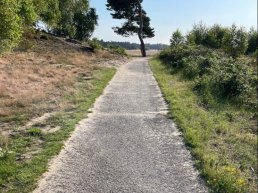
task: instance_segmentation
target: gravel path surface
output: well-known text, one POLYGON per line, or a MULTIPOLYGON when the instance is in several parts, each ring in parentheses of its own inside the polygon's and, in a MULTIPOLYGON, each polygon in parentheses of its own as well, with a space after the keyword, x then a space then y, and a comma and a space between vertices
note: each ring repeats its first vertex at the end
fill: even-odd
POLYGON ((65 148, 61 152, 52 162, 49 170, 39 182, 39 187, 33 192, 55 193, 60 192, 75 193, 73 192, 84 193, 159 193, 204 193, 208 192, 206 187, 198 177, 198 173, 193 166, 193 162, 189 152, 184 145, 180 133, 171 119, 168 119, 166 112, 167 107, 151 71, 145 59, 136 59, 133 61, 120 67, 117 73, 105 90, 103 95, 99 97, 94 106, 93 111, 86 119, 82 121, 66 144, 65 148))

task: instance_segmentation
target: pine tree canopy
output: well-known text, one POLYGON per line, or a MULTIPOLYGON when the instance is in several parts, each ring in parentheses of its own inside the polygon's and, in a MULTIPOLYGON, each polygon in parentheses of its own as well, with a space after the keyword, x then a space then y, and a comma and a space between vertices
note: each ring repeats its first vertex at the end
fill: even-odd
MULTIPOLYGON (((115 19, 124 19, 126 20, 121 27, 115 27, 113 28, 116 33, 123 36, 127 37, 133 35, 138 34, 140 30, 140 21, 141 23, 139 12, 139 6, 142 2, 142 0, 119 0, 121 1, 113 0, 108 0, 106 5, 108 10, 112 11, 111 16, 115 19)), ((154 29, 150 27, 150 19, 147 15, 146 11, 142 10, 143 29, 141 34, 143 38, 151 38, 155 36, 154 33, 154 29)))

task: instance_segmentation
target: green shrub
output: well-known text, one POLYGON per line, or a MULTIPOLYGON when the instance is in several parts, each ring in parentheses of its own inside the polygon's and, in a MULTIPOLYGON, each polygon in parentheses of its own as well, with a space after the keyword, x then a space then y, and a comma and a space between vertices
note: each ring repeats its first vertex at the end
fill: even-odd
POLYGON ((225 35, 223 39, 223 47, 228 54, 235 58, 238 57, 246 52, 248 44, 247 39, 247 34, 243 27, 238 28, 236 25, 232 25, 232 26, 228 32, 225 35))
POLYGON ((206 54, 210 52, 210 50, 203 47, 204 46, 185 45, 181 45, 175 47, 166 49, 161 52, 159 56, 160 59, 166 61, 169 67, 176 68, 182 68, 184 64, 183 59, 192 56, 190 57, 194 57, 200 55, 206 54))
POLYGON ((191 31, 184 37, 179 33, 174 33, 171 40, 171 46, 175 46, 180 44, 176 42, 181 42, 185 37, 187 45, 201 45, 205 46, 209 48, 218 49, 222 49, 231 56, 235 58, 241 55, 245 54, 254 53, 257 48, 258 44, 258 38, 257 31, 252 28, 248 34, 243 27, 237 27, 234 23, 230 28, 226 27, 222 27, 221 25, 216 24, 210 27, 201 22, 194 25, 191 31), (172 40, 176 38, 176 41, 172 40))
POLYGON ((36 21, 37 15, 35 11, 35 9, 34 5, 33 0, 22 0, 18 1, 19 3, 19 9, 18 14, 20 18, 21 18, 24 25, 29 26, 30 26, 36 21))
POLYGON ((93 38, 93 39, 89 41, 89 46, 92 48, 94 52, 99 50, 103 48, 102 47, 99 42, 97 38, 93 38))
POLYGON ((202 101, 203 103, 206 107, 211 106, 215 103, 214 97, 211 91, 212 91, 212 87, 211 80, 210 76, 206 75, 205 75, 200 78, 196 79, 195 83, 195 87, 194 88, 201 96, 202 101))
POLYGON ((0 3, 0 21, 1 19, 0 26, 0 53, 2 52, 9 51, 18 44, 22 34, 22 21, 18 14, 17 14, 19 10, 19 6, 16 1, 17 0, 1 0, 0 3))
POLYGON ((213 86, 215 92, 221 94, 222 97, 232 98, 234 99, 238 99, 242 102, 249 98, 254 94, 255 90, 256 75, 252 69, 248 67, 248 64, 242 62, 245 62, 243 61, 236 60, 225 58, 223 59, 222 59, 220 64, 212 67, 212 71, 211 76, 214 86, 214 88, 213 86))
POLYGON ((258 34, 256 30, 252 28, 249 32, 248 35, 248 47, 246 52, 248 53, 246 54, 254 53, 258 48, 258 34))
POLYGON ((125 49, 118 45, 110 44, 112 45, 108 45, 108 50, 114 54, 116 54, 126 56, 127 54, 125 49))
POLYGON ((161 52, 159 58, 165 62, 168 67, 181 72, 184 78, 194 80, 195 82, 195 88, 202 97, 204 102, 208 105, 212 105, 215 100, 222 100, 220 99, 231 101, 240 105, 250 105, 255 108, 256 106, 256 87, 257 79, 255 70, 249 64, 249 60, 243 59, 236 59, 230 58, 222 52, 211 50, 202 46, 179 46, 167 49, 161 52))
POLYGON ((217 24, 214 25, 208 29, 208 31, 203 43, 202 44, 208 47, 218 49, 223 47, 223 39, 225 35, 226 34, 228 29, 217 24))
POLYGON ((42 134, 42 133, 41 129, 37 128, 32 128, 28 130, 27 133, 31 136, 41 136, 42 134))
POLYGON ((200 45, 204 45, 204 42, 207 37, 208 31, 208 27, 201 22, 197 24, 194 24, 193 28, 189 33, 187 36, 187 42, 191 43, 192 44, 200 45))
POLYGON ((193 79, 201 75, 201 69, 202 71, 201 65, 205 59, 205 58, 201 56, 193 57, 189 56, 191 57, 185 58, 183 58, 183 65, 182 72, 185 78, 189 79, 193 79))

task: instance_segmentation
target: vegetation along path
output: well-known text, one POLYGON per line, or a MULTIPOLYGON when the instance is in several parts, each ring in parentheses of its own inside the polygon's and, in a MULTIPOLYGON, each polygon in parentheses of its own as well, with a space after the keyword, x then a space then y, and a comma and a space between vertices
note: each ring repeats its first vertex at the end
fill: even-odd
POLYGON ((164 100, 157 84, 149 67, 146 59, 135 59, 135 60, 121 67, 102 95, 96 102, 93 109, 93 113, 86 119, 81 122, 66 145, 57 158, 53 160, 49 170, 40 181, 38 187, 34 192, 150 192, 157 192, 190 193, 207 192, 207 188, 199 177, 197 172, 193 166, 193 161, 189 152, 186 148, 180 133, 171 119, 169 119, 166 113, 167 106, 164 100))

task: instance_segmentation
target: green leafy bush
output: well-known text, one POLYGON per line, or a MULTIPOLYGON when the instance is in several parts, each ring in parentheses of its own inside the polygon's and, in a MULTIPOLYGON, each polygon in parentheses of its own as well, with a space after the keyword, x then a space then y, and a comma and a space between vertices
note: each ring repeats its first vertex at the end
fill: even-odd
POLYGON ((228 33, 226 33, 223 39, 223 46, 225 51, 235 58, 238 57, 246 52, 248 45, 247 38, 247 34, 243 27, 238 28, 236 25, 232 25, 228 33))
POLYGON ((203 46, 185 45, 181 45, 176 47, 166 49, 161 52, 159 56, 160 59, 166 61, 168 66, 172 68, 182 68, 184 64, 184 63, 183 59, 185 58, 199 56, 199 55, 208 54, 206 53, 211 51, 210 50, 203 47, 203 46))
POLYGON ((94 52, 99 50, 103 48, 102 47, 97 38, 93 38, 93 39, 89 41, 89 45, 93 50, 94 52))
POLYGON ((183 58, 182 61, 183 62, 182 65, 183 65, 182 72, 184 76, 185 77, 189 79, 193 79, 201 75, 202 68, 201 65, 205 59, 205 58, 201 56, 193 57, 189 56, 188 58, 183 58))
POLYGON ((18 44, 22 34, 22 21, 21 19, 17 13, 19 10, 19 6, 16 1, 17 0, 1 0, 0 3, 0 21, 1 19, 0 26, 0 53, 5 51, 9 51, 18 44))
POLYGON ((37 128, 32 128, 28 130, 28 135, 33 136, 41 136, 42 134, 42 133, 41 129, 37 128))
POLYGON ((221 100, 221 99, 235 102, 239 105, 250 105, 254 107, 256 106, 256 87, 257 79, 255 70, 249 64, 249 60, 241 59, 234 59, 229 57, 222 52, 211 50, 202 46, 179 46, 165 50, 160 53, 160 59, 164 61, 169 68, 174 69, 181 72, 184 78, 189 79, 194 79, 196 84, 195 88, 203 97, 205 104, 212 105, 215 100, 221 100))
POLYGON ((110 45, 108 45, 108 50, 114 54, 122 55, 126 56, 127 54, 125 49, 120 46, 112 44, 110 45))
POLYGON ((204 39, 202 44, 208 47, 212 48, 219 49, 223 47, 223 39, 228 30, 228 29, 217 24, 216 24, 209 28, 205 38, 204 39))
POLYGON ((238 103, 255 105, 255 90, 256 76, 252 70, 244 63, 239 62, 232 59, 222 59, 217 65, 213 65, 210 70, 211 70, 211 74, 205 76, 198 79, 196 87, 202 95, 207 95, 207 91, 210 93, 209 96, 214 95, 212 96, 224 98, 237 101, 238 103))
POLYGON ((199 45, 203 45, 208 33, 208 29, 206 25, 201 22, 197 24, 194 24, 193 28, 189 33, 187 36, 187 39, 188 43, 193 44, 199 45))
MULTIPOLYGON (((194 24, 193 29, 184 37, 180 37, 180 39, 186 38, 186 43, 189 45, 201 45, 205 46, 209 48, 218 49, 222 49, 231 56, 235 58, 240 56, 244 54, 254 53, 256 51, 258 44, 258 40, 257 31, 252 28, 247 32, 243 27, 239 27, 234 24, 230 27, 224 27, 220 25, 216 24, 210 27, 201 22, 198 24, 194 24)), ((177 35, 177 31, 173 33, 177 35)))
POLYGON ((246 52, 248 53, 246 54, 254 53, 258 48, 258 34, 256 30, 252 28, 251 29, 248 34, 248 47, 246 52))
POLYGON ((27 26, 31 26, 36 20, 37 15, 35 9, 34 5, 33 0, 22 0, 18 1, 19 3, 19 9, 18 14, 19 16, 22 20, 23 24, 27 26))

